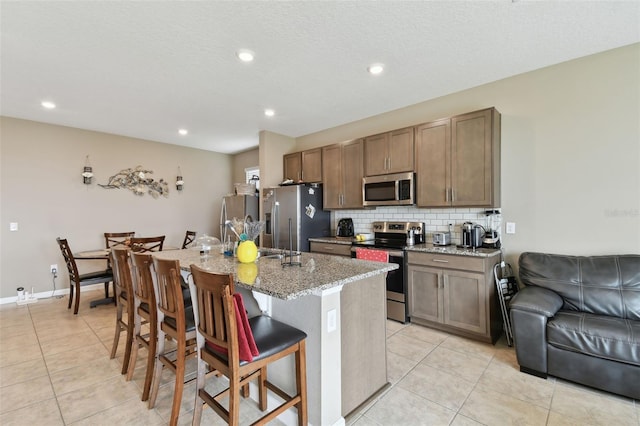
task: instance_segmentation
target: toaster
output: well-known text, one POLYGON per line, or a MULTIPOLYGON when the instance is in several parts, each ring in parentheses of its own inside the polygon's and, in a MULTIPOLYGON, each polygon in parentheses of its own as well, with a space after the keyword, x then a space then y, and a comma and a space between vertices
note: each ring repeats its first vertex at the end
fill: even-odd
POLYGON ((432 235, 432 241, 433 245, 443 246, 450 245, 451 243, 451 233, 449 232, 434 232, 432 235))

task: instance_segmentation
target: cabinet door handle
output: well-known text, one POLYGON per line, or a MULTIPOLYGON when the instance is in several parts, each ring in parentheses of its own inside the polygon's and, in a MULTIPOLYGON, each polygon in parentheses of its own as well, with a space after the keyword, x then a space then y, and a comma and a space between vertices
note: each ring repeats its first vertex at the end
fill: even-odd
POLYGON ((449 202, 449 190, 451 189, 447 188, 445 191, 445 201, 448 202, 449 202))
POLYGON ((455 193, 452 187, 451 190, 451 201, 454 202, 455 202, 455 193))
POLYGON ((434 262, 445 263, 449 263, 449 261, 448 260, 438 259, 435 258, 431 260, 434 262))

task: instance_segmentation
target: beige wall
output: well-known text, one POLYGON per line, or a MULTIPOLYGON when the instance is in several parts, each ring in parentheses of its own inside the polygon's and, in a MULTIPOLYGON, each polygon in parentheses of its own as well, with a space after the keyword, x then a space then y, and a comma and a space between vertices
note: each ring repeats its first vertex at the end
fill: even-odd
POLYGON ((259 135, 259 162, 261 177, 261 188, 273 187, 282 182, 283 166, 283 155, 295 151, 295 139, 287 136, 267 131, 261 131, 259 135))
POLYGON ((233 183, 245 183, 245 168, 258 167, 259 165, 259 149, 257 148, 252 150, 251 150, 240 153, 233 156, 233 183))
MULTIPOLYGON (((502 203, 503 221, 516 222, 516 234, 504 236, 505 250, 511 263, 522 251, 538 251, 577 254, 640 253, 640 43, 579 59, 499 81, 356 122, 297 138, 297 149, 302 150, 493 106, 502 113, 502 203)), ((376 212, 371 212, 370 220, 376 220, 376 212)), ((437 208, 429 212, 437 218, 437 208)))
MULTIPOLYGON (((53 290, 49 265, 57 263, 62 272, 56 281, 58 289, 68 287, 68 278, 60 251, 55 241, 56 237, 67 238, 74 252, 104 247, 103 232, 136 231, 138 236, 166 235, 165 245, 180 246, 186 229, 217 235, 221 197, 231 189, 232 158, 228 155, 113 135, 2 117, 0 132, 1 219, 0 240, 0 298, 15 296, 18 285, 40 292, 53 290), (169 183, 169 197, 154 199, 149 195, 137 196, 125 189, 103 189, 96 183, 106 183, 109 177, 121 170, 139 165, 154 170, 153 179, 165 178, 169 183), (91 185, 83 185, 81 174, 88 153, 95 176, 91 185), (183 192, 176 191, 175 184, 178 165, 185 181, 183 192), (9 232, 9 222, 19 222, 19 232, 9 232)), ((100 267, 101 262, 83 261, 81 268, 100 267)))

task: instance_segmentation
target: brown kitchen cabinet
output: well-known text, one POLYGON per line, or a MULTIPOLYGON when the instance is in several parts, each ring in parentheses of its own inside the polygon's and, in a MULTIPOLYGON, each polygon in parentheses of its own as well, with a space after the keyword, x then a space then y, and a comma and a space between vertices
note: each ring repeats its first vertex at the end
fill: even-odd
POLYGON ((322 165, 323 183, 323 209, 362 208, 363 148, 363 139, 322 147, 322 153, 323 161, 322 165))
POLYGON ((296 182, 300 181, 310 183, 322 182, 322 148, 318 148, 309 150, 283 155, 283 180, 290 179, 296 182))
POLYGON ((416 202, 419 207, 498 207, 500 202, 500 114, 495 108, 491 108, 424 124, 416 127, 415 146, 416 182, 416 202))
POLYGON ((492 343, 496 341, 501 331, 501 321, 492 273, 493 267, 499 260, 499 254, 489 257, 478 257, 417 252, 409 251, 407 255, 407 271, 409 307, 411 322, 492 343))
POLYGON ((364 138, 364 169, 366 176, 370 176, 413 171, 414 167, 414 128, 410 127, 364 138))
POLYGON ((334 255, 349 257, 351 257, 351 244, 343 244, 326 242, 310 241, 310 253, 318 253, 334 255))

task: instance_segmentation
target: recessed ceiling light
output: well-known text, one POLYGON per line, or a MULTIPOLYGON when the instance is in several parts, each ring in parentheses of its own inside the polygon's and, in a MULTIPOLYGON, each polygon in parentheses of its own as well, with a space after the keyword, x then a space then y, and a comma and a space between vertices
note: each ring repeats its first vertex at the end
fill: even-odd
POLYGON ((265 109, 264 114, 268 117, 273 117, 275 115, 275 111, 272 109, 265 109))
POLYGON ((43 101, 42 103, 41 101, 41 106, 47 109, 52 109, 56 108, 56 104, 50 101, 43 101))
POLYGON ((379 63, 378 63, 370 65, 367 69, 369 71, 368 72, 373 75, 378 75, 382 73, 384 69, 384 65, 379 63))
POLYGON ((251 51, 247 49, 241 49, 237 51, 237 56, 241 61, 246 62, 250 62, 254 60, 254 52, 251 51))
POLYGON ((188 130, 186 129, 179 129, 178 132, 180 135, 184 135, 183 136, 188 134, 188 130))

